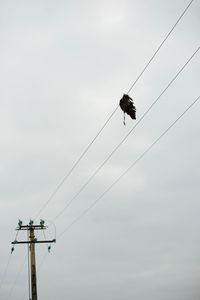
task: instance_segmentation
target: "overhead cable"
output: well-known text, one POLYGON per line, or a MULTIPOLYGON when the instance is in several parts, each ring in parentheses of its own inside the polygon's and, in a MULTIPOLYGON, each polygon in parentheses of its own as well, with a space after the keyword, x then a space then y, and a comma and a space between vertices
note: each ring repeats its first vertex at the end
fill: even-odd
POLYGON ((119 148, 125 141, 128 137, 133 131, 142 121, 145 117, 150 111, 153 107, 159 100, 161 97, 167 90, 189 63, 192 59, 197 53, 199 51, 200 47, 197 48, 197 49, 190 57, 185 63, 179 70, 176 74, 164 89, 161 93, 156 99, 150 106, 147 110, 133 127, 126 135, 121 141, 114 149, 110 154, 103 162, 95 171, 89 178, 85 183, 79 190, 71 199, 61 211, 54 217, 54 221, 60 217, 64 212, 71 204, 80 194, 94 178, 108 161, 119 148))
POLYGON ((4 270, 1 277, 0 286, 0 291, 2 287, 6 277, 8 270, 11 260, 11 252, 8 258, 8 261, 7 262, 4 270))
POLYGON ((88 213, 104 196, 127 174, 138 162, 142 160, 145 155, 165 136, 179 121, 199 100, 200 98, 200 96, 198 96, 179 116, 160 136, 137 158, 118 178, 95 200, 89 207, 85 210, 70 224, 64 229, 58 237, 59 238, 63 235, 74 225, 88 213))
POLYGON ((5 300, 9 300, 11 297, 13 293, 16 286, 16 284, 19 279, 21 275, 27 259, 27 253, 24 258, 24 260, 22 264, 20 264, 18 271, 12 285, 11 286, 9 291, 8 296, 5 300))
POLYGON ((139 75, 131 86, 129 90, 128 89, 127 94, 129 94, 131 90, 132 90, 134 86, 143 74, 148 67, 149 65, 155 57, 163 45, 171 34, 182 18, 185 14, 186 12, 189 8, 194 0, 191 0, 178 19, 166 36, 161 43, 151 58, 145 66, 141 73, 139 75))
MULTIPOLYGON (((47 200, 37 213, 34 219, 37 218, 46 207, 49 203, 54 197, 57 193, 58 191, 64 183, 69 177, 79 163, 85 155, 104 129, 113 116, 117 110, 119 106, 117 106, 114 110, 101 128, 92 140, 85 149, 77 160, 73 165, 66 175, 63 178, 60 182, 47 200)), ((127 92, 127 94, 130 93, 130 92, 151 63, 157 54, 168 38, 174 30, 189 8, 194 1, 195 0, 191 0, 187 6, 181 14, 175 23, 165 37, 152 56, 136 79, 127 92)))
MULTIPOLYGON (((2 287, 4 282, 7 275, 8 269, 11 261, 11 257, 14 250, 14 249, 13 247, 9 255, 8 260, 3 273, 2 274, 0 282, 0 291, 2 287)), ((17 230, 16 233, 14 241, 15 239, 16 241, 19 233, 19 230, 17 230)))
POLYGON ((117 110, 118 109, 118 105, 116 108, 101 128, 93 139, 86 148, 78 159, 74 164, 67 174, 66 174, 57 186, 46 202, 41 208, 36 215, 34 219, 37 218, 46 207, 48 204, 54 197, 56 195, 58 191, 71 174, 78 164, 82 159, 88 151, 97 138, 101 133, 108 123, 117 110))

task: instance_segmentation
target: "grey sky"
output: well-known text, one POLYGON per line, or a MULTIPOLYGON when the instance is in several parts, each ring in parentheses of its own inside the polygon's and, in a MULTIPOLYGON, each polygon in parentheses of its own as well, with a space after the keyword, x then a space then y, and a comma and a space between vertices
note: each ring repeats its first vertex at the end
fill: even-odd
MULTIPOLYGON (((0 189, 1 266, 0 271, 1 276, 8 260, 18 218, 23 219, 25 223, 37 213, 118 104, 119 98, 127 91, 189 2, 184 0, 158 0, 56 1, 11 1, 0 0, 0 57, 1 61, 0 76, 1 84, 0 99, 0 152, 1 156, 0 171, 1 180, 0 189)), ((199 197, 200 164, 199 159, 200 148, 199 135, 199 102, 180 121, 92 210, 56 242, 50 255, 43 261, 47 249, 44 245, 37 248, 38 275, 38 299, 98 300, 102 299, 177 300, 196 300, 200 298, 199 280, 200 276, 199 197)), ((200 54, 198 53, 151 111, 88 186, 56 222, 57 236, 102 193, 164 131, 199 94, 200 54)), ((130 93, 135 100, 138 120, 163 90, 200 44, 200 0, 195 0, 183 18, 151 64, 130 93)), ((90 150, 40 216, 46 220, 52 220, 63 208, 133 126, 135 121, 126 117, 126 126, 123 125, 123 113, 118 110, 90 150)), ((16 246, 7 273, 0 290, 0 299, 27 300, 27 285, 26 246, 16 246), (13 284, 21 267, 20 275, 13 284)), ((54 232, 52 226, 46 234, 53 238, 54 232)))

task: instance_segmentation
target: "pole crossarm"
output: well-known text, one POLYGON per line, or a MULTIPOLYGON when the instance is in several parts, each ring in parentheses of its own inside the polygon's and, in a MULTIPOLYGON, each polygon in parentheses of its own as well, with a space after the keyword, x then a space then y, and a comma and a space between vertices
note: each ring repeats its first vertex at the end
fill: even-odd
POLYGON ((47 229, 47 226, 35 225, 22 225, 18 227, 17 226, 16 230, 29 230, 33 229, 38 230, 42 230, 47 229))
POLYGON ((10 243, 12 244, 28 244, 43 243, 55 243, 56 241, 56 239, 52 239, 54 240, 43 240, 39 241, 35 240, 31 241, 14 241, 10 243))

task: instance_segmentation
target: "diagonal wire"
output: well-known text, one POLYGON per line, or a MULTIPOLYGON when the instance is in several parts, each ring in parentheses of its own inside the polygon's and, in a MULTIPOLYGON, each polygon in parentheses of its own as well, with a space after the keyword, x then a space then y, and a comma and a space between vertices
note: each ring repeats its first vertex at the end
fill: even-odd
POLYGON ((7 262, 3 273, 1 277, 0 286, 0 291, 1 289, 7 274, 8 270, 11 260, 11 254, 10 254, 7 262))
MULTIPOLYGON (((11 261, 12 251, 9 256, 8 260, 3 273, 1 277, 0 284, 0 289, 1 291, 2 286, 7 275, 8 269, 11 261)), ((15 237, 14 241, 15 240, 17 240, 17 237, 19 233, 19 230, 17 230, 15 237)))
MULTIPOLYGON (((48 241, 47 240, 46 235, 44 229, 43 230, 42 229, 45 241, 48 241)), ((46 246, 48 251, 48 244, 46 246)), ((48 242, 46 242, 46 243, 47 243, 48 242)))
MULTIPOLYGON (((36 215, 35 218, 37 218, 46 207, 49 203, 54 197, 57 193, 58 191, 71 174, 76 167, 88 151, 98 137, 111 119, 117 110, 118 110, 119 106, 117 106, 109 117, 101 128, 93 139, 88 145, 80 156, 69 171, 63 178, 57 186, 53 192, 48 199, 40 209, 36 215)), ((191 0, 179 17, 175 23, 165 37, 153 55, 142 70, 141 72, 136 79, 127 92, 127 94, 130 93, 130 92, 151 63, 157 54, 168 38, 174 30, 189 8, 194 1, 195 0, 191 0)))
POLYGON ((171 34, 182 18, 193 2, 195 0, 191 0, 178 19, 166 36, 157 49, 151 58, 146 65, 142 71, 136 79, 130 88, 127 92, 127 94, 129 94, 131 90, 132 90, 134 86, 143 74, 148 67, 149 65, 155 57, 156 55, 159 51, 165 42, 171 34))
POLYGON ((116 108, 109 117, 102 127, 93 139, 86 148, 78 159, 74 164, 67 174, 64 177, 61 181, 57 186, 46 202, 41 208, 36 215, 34 219, 37 218, 46 207, 48 204, 54 197, 57 193, 58 191, 71 174, 78 164, 82 159, 88 151, 89 149, 101 133, 108 123, 117 110, 118 109, 118 105, 116 108))
POLYGON ((23 268, 25 265, 27 257, 27 253, 24 258, 24 260, 22 264, 20 264, 17 274, 15 278, 8 294, 8 298, 7 296, 6 300, 9 300, 13 293, 16 286, 16 284, 22 273, 23 268))
POLYGON ((119 148, 125 141, 128 137, 133 131, 142 121, 145 117, 150 111, 153 107, 159 100, 161 97, 167 90, 189 63, 192 59, 197 53, 199 51, 200 47, 197 48, 197 49, 190 57, 186 62, 180 69, 161 93, 156 99, 142 116, 139 120, 121 141, 114 149, 110 154, 103 162, 95 171, 89 178, 85 183, 79 190, 71 199, 61 211, 54 217, 54 221, 60 217, 64 212, 71 204, 80 194, 93 179, 99 172, 108 161, 119 148))
POLYGON ((177 124, 180 119, 199 101, 200 97, 200 96, 198 96, 179 116, 160 136, 137 158, 118 178, 95 200, 89 207, 85 210, 70 224, 64 229, 58 237, 59 238, 64 234, 75 224, 81 219, 109 192, 125 175, 142 159, 167 133, 171 130, 173 126, 177 124))

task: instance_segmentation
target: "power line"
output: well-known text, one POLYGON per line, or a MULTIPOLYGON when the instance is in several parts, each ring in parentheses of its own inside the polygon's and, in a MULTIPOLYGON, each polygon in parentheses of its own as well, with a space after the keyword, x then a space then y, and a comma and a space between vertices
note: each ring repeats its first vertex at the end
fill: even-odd
MULTIPOLYGON (((6 265, 3 273, 1 278, 0 285, 0 290, 1 290, 3 283, 7 275, 8 269, 11 261, 11 257, 13 250, 14 252, 14 247, 13 247, 10 254, 6 265)), ((16 231, 15 240, 16 240, 18 236, 19 232, 19 230, 16 231)))
POLYGON ((142 116, 139 120, 121 141, 114 149, 110 154, 103 162, 95 171, 89 178, 85 183, 79 190, 71 199, 61 211, 54 217, 54 221, 60 217, 64 212, 71 204, 80 194, 93 179, 99 172, 108 161, 119 148, 125 141, 128 137, 133 131, 142 121, 145 117, 150 111, 153 107, 159 100, 161 97, 167 90, 189 63, 192 59, 197 53, 199 51, 200 47, 197 48, 197 49, 190 57, 186 62, 180 69, 172 79, 161 93, 156 99, 142 116))
MULTIPOLYGON (((40 209, 36 215, 34 219, 38 217, 48 204, 54 197, 57 193, 58 191, 71 174, 76 167, 85 155, 104 129, 113 116, 117 110, 119 106, 117 106, 114 110, 101 128, 93 139, 88 145, 77 160, 69 171, 63 178, 57 186, 53 192, 48 199, 40 209)), ((167 34, 152 56, 136 79, 127 92, 128 95, 143 74, 146 70, 157 54, 168 38, 174 30, 189 8, 193 2, 195 0, 191 0, 178 19, 167 34)))
POLYGON ((181 114, 154 142, 131 164, 112 184, 98 197, 95 201, 74 220, 71 224, 67 226, 65 230, 61 232, 61 234, 57 237, 59 238, 64 234, 75 224, 91 210, 107 193, 124 177, 140 160, 157 144, 171 129, 174 125, 178 123, 178 122, 194 105, 199 101, 200 97, 199 95, 181 114))
POLYGON ((1 289, 7 274, 8 270, 11 260, 11 254, 10 254, 7 262, 3 273, 2 274, 0 284, 0 291, 1 289))
POLYGON ((176 22, 166 36, 157 49, 151 58, 146 65, 142 71, 136 79, 130 88, 127 92, 128 95, 132 89, 137 82, 143 74, 149 65, 155 57, 156 55, 159 51, 165 42, 171 34, 182 18, 185 14, 186 12, 189 8, 194 0, 190 1, 189 3, 180 16, 176 22))
POLYGON ((17 274, 15 278, 8 294, 8 298, 7 296, 6 300, 9 300, 12 295, 16 285, 17 281, 20 277, 22 273, 22 271, 25 265, 27 257, 27 253, 25 256, 22 264, 20 264, 17 274))
POLYGON ((46 202, 41 208, 37 214, 34 219, 40 215, 40 214, 45 208, 48 204, 53 198, 56 194, 60 188, 68 178, 71 174, 75 168, 85 155, 88 151, 92 145, 101 133, 108 123, 117 110, 118 109, 118 105, 116 108, 109 117, 101 128, 93 139, 86 148, 78 159, 74 164, 67 174, 64 177, 58 185, 54 191, 50 196, 48 200, 46 202))

